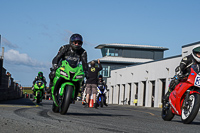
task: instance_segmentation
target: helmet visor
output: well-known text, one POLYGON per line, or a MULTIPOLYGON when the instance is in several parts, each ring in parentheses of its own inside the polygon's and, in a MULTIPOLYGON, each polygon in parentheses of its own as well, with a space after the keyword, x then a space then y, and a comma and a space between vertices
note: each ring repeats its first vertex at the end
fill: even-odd
POLYGON ((78 46, 82 46, 82 42, 80 41, 73 41, 73 44, 76 45, 78 44, 78 46))
POLYGON ((81 36, 72 36, 71 38, 71 42, 78 41, 83 42, 83 40, 81 36))
POLYGON ((200 47, 197 47, 193 49, 193 52, 196 53, 200 53, 200 47))
POLYGON ((38 74, 38 75, 41 80, 43 78, 43 74, 41 73, 38 74))

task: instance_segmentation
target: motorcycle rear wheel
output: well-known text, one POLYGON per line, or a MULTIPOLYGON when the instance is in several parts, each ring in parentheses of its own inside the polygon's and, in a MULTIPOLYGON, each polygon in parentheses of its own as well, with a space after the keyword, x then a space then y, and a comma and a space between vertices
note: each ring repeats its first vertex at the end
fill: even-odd
POLYGON ((73 86, 67 85, 66 85, 63 98, 62 103, 60 107, 60 114, 64 115, 65 114, 67 113, 69 106, 71 102, 72 92, 73 94, 73 86))
POLYGON ((161 115, 163 120, 167 121, 171 121, 173 119, 174 115, 172 112, 171 108, 170 107, 170 103, 169 105, 168 103, 169 107, 166 108, 164 104, 166 103, 163 103, 162 112, 162 114, 161 115))
MULTIPOLYGON (((181 119, 184 124, 188 124, 192 122, 196 116, 199 110, 200 104, 200 95, 195 93, 190 95, 189 96, 189 101, 188 99, 189 104, 185 107, 182 108, 181 119)), ((184 102, 185 104, 185 101, 184 102)))

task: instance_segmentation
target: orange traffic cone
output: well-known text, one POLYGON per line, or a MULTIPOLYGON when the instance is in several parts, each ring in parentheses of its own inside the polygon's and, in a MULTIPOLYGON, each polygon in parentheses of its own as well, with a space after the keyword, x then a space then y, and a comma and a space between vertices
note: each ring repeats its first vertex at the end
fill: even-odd
POLYGON ((93 106, 94 101, 93 100, 93 94, 90 95, 89 103, 89 107, 92 108, 93 106))

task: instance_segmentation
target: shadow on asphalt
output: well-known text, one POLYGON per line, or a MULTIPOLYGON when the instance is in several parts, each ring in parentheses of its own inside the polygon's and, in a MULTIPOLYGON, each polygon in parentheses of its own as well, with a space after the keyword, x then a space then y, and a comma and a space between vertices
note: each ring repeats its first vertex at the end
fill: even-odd
POLYGON ((6 104, 19 105, 35 105, 31 99, 27 98, 22 98, 13 100, 0 101, 0 104, 6 104))
MULTIPOLYGON (((193 122, 195 121, 191 122, 190 124, 185 124, 186 125, 200 125, 200 122, 193 122)), ((172 122, 175 122, 184 124, 183 122, 179 120, 172 120, 172 122)))
POLYGON ((26 98, 22 98, 13 100, 0 101, 0 105, 3 104, 19 105, 37 105, 41 106, 46 105, 52 105, 52 103, 53 101, 51 100, 52 102, 47 102, 44 103, 45 100, 44 99, 41 101, 44 101, 38 104, 36 104, 36 101, 32 101, 32 99, 26 98))
POLYGON ((92 113, 68 113, 65 115, 69 115, 82 116, 113 116, 111 117, 116 116, 130 116, 128 115, 116 115, 106 114, 92 113))
POLYGON ((189 124, 196 125, 200 125, 200 122, 193 122, 189 124))

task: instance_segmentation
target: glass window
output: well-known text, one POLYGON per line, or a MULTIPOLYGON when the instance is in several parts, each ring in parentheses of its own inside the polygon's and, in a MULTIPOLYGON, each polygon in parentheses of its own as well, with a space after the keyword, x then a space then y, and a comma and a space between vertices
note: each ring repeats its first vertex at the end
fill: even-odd
POLYGON ((119 54, 119 49, 115 49, 115 56, 118 56, 119 54))
POLYGON ((118 56, 119 54, 119 49, 111 48, 105 48, 106 57, 107 56, 118 56))
POLYGON ((110 71, 110 66, 103 66, 103 68, 100 72, 100 74, 104 77, 109 77, 110 71))

